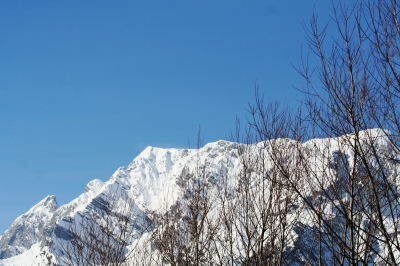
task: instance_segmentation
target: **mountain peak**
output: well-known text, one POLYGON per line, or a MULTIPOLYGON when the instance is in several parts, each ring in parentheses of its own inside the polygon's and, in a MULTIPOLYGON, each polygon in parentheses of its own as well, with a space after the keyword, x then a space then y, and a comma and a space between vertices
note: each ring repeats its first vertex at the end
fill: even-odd
POLYGON ((104 182, 98 179, 94 179, 87 184, 85 188, 85 194, 86 192, 90 192, 94 194, 95 194, 104 186, 104 182))
POLYGON ((27 250, 34 244, 42 240, 45 231, 54 213, 58 208, 56 197, 53 195, 49 195, 35 205, 27 212, 16 219, 13 223, 10 228, 6 230, 0 238, 0 259, 8 258, 19 254, 27 250))

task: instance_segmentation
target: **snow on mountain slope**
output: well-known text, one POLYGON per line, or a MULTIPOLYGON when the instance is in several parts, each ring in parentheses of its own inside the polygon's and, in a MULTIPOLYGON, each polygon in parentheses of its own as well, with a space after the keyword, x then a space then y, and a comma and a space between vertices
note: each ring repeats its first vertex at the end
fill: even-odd
POLYGON ((49 222, 57 209, 58 208, 55 196, 48 196, 33 207, 26 213, 16 219, 8 230, 7 229, 0 238, 0 259, 7 258, 17 255, 31 248, 32 245, 41 241, 49 228, 48 229, 49 222))
MULTIPOLYGON (((136 201, 140 207, 153 211, 160 209, 161 205, 167 207, 173 204, 179 196, 182 189, 180 186, 180 180, 186 172, 193 172, 197 166, 206 162, 215 175, 219 175, 221 170, 225 167, 229 153, 234 152, 233 147, 238 144, 225 141, 217 141, 219 142, 210 143, 206 145, 198 151, 193 149, 163 149, 152 147, 148 147, 125 169, 119 169, 113 177, 123 177, 124 181, 132 185, 132 188, 136 195, 136 201)), ((230 166, 233 170, 240 161, 231 159, 231 164, 230 166)))
POLYGON ((21 254, 11 257, 7 259, 0 260, 0 266, 36 266, 41 265, 41 262, 45 265, 43 261, 39 261, 40 248, 40 244, 39 243, 35 243, 27 250, 21 254))

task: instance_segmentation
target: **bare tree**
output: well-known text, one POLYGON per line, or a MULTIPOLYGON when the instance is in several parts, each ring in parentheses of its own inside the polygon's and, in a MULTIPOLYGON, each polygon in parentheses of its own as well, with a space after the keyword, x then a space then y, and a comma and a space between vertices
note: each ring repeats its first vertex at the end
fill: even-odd
POLYGON ((237 250, 236 261, 240 261, 245 265, 288 265, 293 262, 294 257, 292 252, 292 248, 295 241, 293 231, 297 221, 301 209, 297 203, 297 195, 291 192, 285 181, 270 160, 269 153, 271 146, 270 142, 259 141, 256 137, 252 140, 248 138, 247 145, 243 145, 239 152, 241 164, 237 167, 241 168, 237 176, 237 193, 236 197, 233 201, 235 207, 232 214, 235 218, 233 224, 235 230, 237 250))
POLYGON ((171 265, 207 265, 212 263, 214 254, 213 249, 213 239, 219 227, 219 220, 215 214, 216 201, 218 192, 214 184, 214 179, 207 161, 201 161, 199 154, 201 143, 199 135, 197 158, 194 170, 185 167, 179 178, 179 185, 181 186, 183 193, 182 197, 172 206, 166 206, 166 210, 159 213, 154 220, 156 227, 152 234, 152 238, 155 247, 160 256, 163 263, 171 265))
POLYGON ((301 220, 303 233, 297 244, 303 260, 310 264, 356 265, 360 264, 377 263, 395 265, 399 264, 399 196, 396 180, 398 169, 399 140, 398 100, 399 96, 398 70, 399 2, 380 0, 376 1, 360 1, 353 5, 346 5, 344 1, 333 2, 333 12, 330 25, 319 28, 317 15, 313 16, 309 25, 305 27, 309 45, 309 51, 319 59, 320 65, 314 69, 310 68, 306 60, 299 70, 306 82, 302 89, 305 95, 305 107, 308 111, 293 115, 285 111, 279 111, 264 107, 264 101, 258 96, 255 104, 252 108, 253 119, 252 126, 256 133, 263 139, 290 138, 296 141, 292 155, 286 158, 288 147, 275 142, 270 153, 273 162, 292 190, 300 197, 307 208, 309 224, 301 220), (327 41, 328 31, 334 29, 338 35, 327 41), (317 81, 313 74, 318 75, 317 81), (314 246, 309 243, 319 244, 314 246))

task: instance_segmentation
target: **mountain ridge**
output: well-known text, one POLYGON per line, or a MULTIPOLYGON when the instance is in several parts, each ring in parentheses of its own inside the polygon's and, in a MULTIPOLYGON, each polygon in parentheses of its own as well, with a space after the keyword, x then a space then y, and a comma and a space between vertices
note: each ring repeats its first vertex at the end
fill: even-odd
MULTIPOLYGON (((90 228, 94 224, 86 224, 96 217, 94 221, 99 224, 106 219, 113 226, 119 222, 119 217, 130 216, 129 239, 123 239, 127 244, 122 250, 128 255, 144 238, 155 239, 150 233, 163 237, 164 229, 171 227, 169 218, 178 219, 174 227, 178 234, 186 234, 193 214, 193 206, 192 196, 208 199, 210 206, 206 206, 209 226, 222 217, 227 206, 239 212, 244 208, 241 202, 247 197, 260 199, 264 198, 277 197, 270 208, 277 208, 276 214, 288 228, 285 232, 285 243, 283 255, 295 265, 304 265, 307 260, 317 260, 313 253, 321 252, 324 261, 329 264, 334 260, 328 247, 323 244, 318 252, 314 244, 315 222, 310 215, 310 206, 322 207, 325 216, 340 227, 343 222, 337 201, 326 201, 328 193, 334 192, 336 199, 346 204, 348 195, 343 189, 348 185, 342 181, 341 171, 356 161, 350 145, 355 135, 350 134, 333 138, 311 139, 305 142, 300 142, 290 139, 275 139, 252 144, 243 144, 226 141, 220 141, 209 143, 198 149, 171 149, 147 147, 126 167, 119 167, 106 182, 96 179, 87 184, 83 193, 69 203, 51 208, 42 220, 43 235, 42 239, 30 238, 24 242, 25 246, 11 241, 13 234, 19 236, 16 232, 24 232, 27 236, 30 227, 23 228, 12 225, 0 239, 0 243, 4 243, 0 250, 4 255, 0 265, 30 265, 29 259, 36 257, 36 265, 44 265, 48 258, 60 258, 76 233, 74 224, 83 224, 90 228), (305 197, 300 197, 294 193, 281 194, 269 180, 278 177, 273 171, 277 171, 269 156, 275 153, 283 152, 281 159, 284 165, 296 175, 303 175, 303 170, 311 171, 312 176, 306 176, 298 185, 305 197), (303 155, 308 168, 300 169, 295 161, 303 155), (306 251, 310 253, 306 259, 302 253, 306 251), (318 187, 313 187, 313 180, 317 181, 318 187)), ((378 129, 371 129, 360 132, 360 141, 367 151, 373 144, 379 158, 400 158, 391 148, 387 135, 391 133, 378 129)), ((400 168, 396 161, 389 163, 385 162, 385 172, 394 192, 399 190, 399 178, 400 168)), ((228 217, 225 223, 240 225, 244 216, 227 212, 228 217)), ((259 222, 267 206, 258 205, 251 212, 259 222)), ((159 242, 151 240, 144 249, 162 252, 162 247, 159 242)), ((244 246, 237 245, 231 250, 244 262, 244 246)), ((361 191, 366 181, 362 180, 355 184, 355 189, 361 191)), ((225 229, 212 233, 223 239, 226 235, 225 229)), ((53 196, 49 196, 36 205, 48 206, 41 202, 52 202, 53 196)), ((17 218, 15 224, 24 217, 37 217, 28 213, 17 218)), ((190 242, 175 243, 185 249, 190 242)), ((281 222, 270 227, 280 231, 281 222)), ((164 261, 158 261, 148 265, 169 264, 164 261)), ((234 241, 240 242, 239 236, 233 236, 234 241)), ((35 205, 30 211, 41 210, 35 205)), ((362 174, 363 168, 354 168, 362 174)), ((87 232, 81 232, 83 241, 87 232)), ((372 156, 371 164, 377 164, 372 156)), ((216 244, 215 248, 221 248, 220 244, 216 244)))
MULTIPOLYGON (((158 147, 148 146, 126 167, 119 167, 109 179, 104 182, 98 179, 91 180, 85 187, 84 192, 70 202, 60 206, 56 206, 56 197, 52 195, 46 197, 38 203, 33 206, 28 212, 19 216, 12 224, 0 237, 0 260, 10 258, 29 250, 34 244, 39 243, 44 247, 43 239, 44 230, 51 231, 55 223, 62 217, 71 215, 80 211, 84 211, 95 197, 103 193, 105 189, 116 190, 132 190, 136 202, 141 208, 147 211, 155 211, 159 206, 159 202, 164 202, 161 198, 173 197, 168 200, 167 205, 172 205, 177 197, 176 190, 179 189, 175 183, 173 178, 178 178, 181 171, 180 167, 188 163, 186 159, 193 161, 193 156, 198 150, 194 149, 158 148, 158 147), (31 220, 37 216, 31 214, 36 210, 46 214, 40 223, 38 219, 35 223, 31 220), (39 226, 41 234, 37 233, 35 238, 29 238, 28 233, 32 227, 39 226), (52 206, 50 211, 46 211, 43 207, 48 200, 53 200, 56 207, 52 206), (27 219, 32 226, 25 226, 27 219)), ((209 143, 199 150, 210 152, 214 151, 219 147, 232 142, 222 141, 209 143)))

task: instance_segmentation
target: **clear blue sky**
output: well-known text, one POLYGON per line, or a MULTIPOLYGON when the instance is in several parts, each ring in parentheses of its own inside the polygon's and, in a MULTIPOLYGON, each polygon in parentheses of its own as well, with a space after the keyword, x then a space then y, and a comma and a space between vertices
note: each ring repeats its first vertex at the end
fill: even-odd
MULTIPOLYGON (((119 166, 126 166, 147 146, 188 148, 189 144, 195 148, 199 124, 205 143, 225 139, 235 128, 235 117, 245 120, 248 103, 254 101, 254 83, 257 78, 261 91, 266 93, 268 100, 285 100, 294 105, 301 96, 292 86, 301 86, 302 80, 291 64, 299 66, 301 45, 306 45, 301 22, 311 17, 315 0, 253 1, 249 0, 231 1, 19 1, 0 0, 0 235, 20 215, 46 196, 51 194, 56 196, 60 205, 69 202, 83 192, 86 184, 95 177, 106 181, 119 166)), ((315 8, 322 18, 328 18, 331 1, 318 1, 315 8)))

